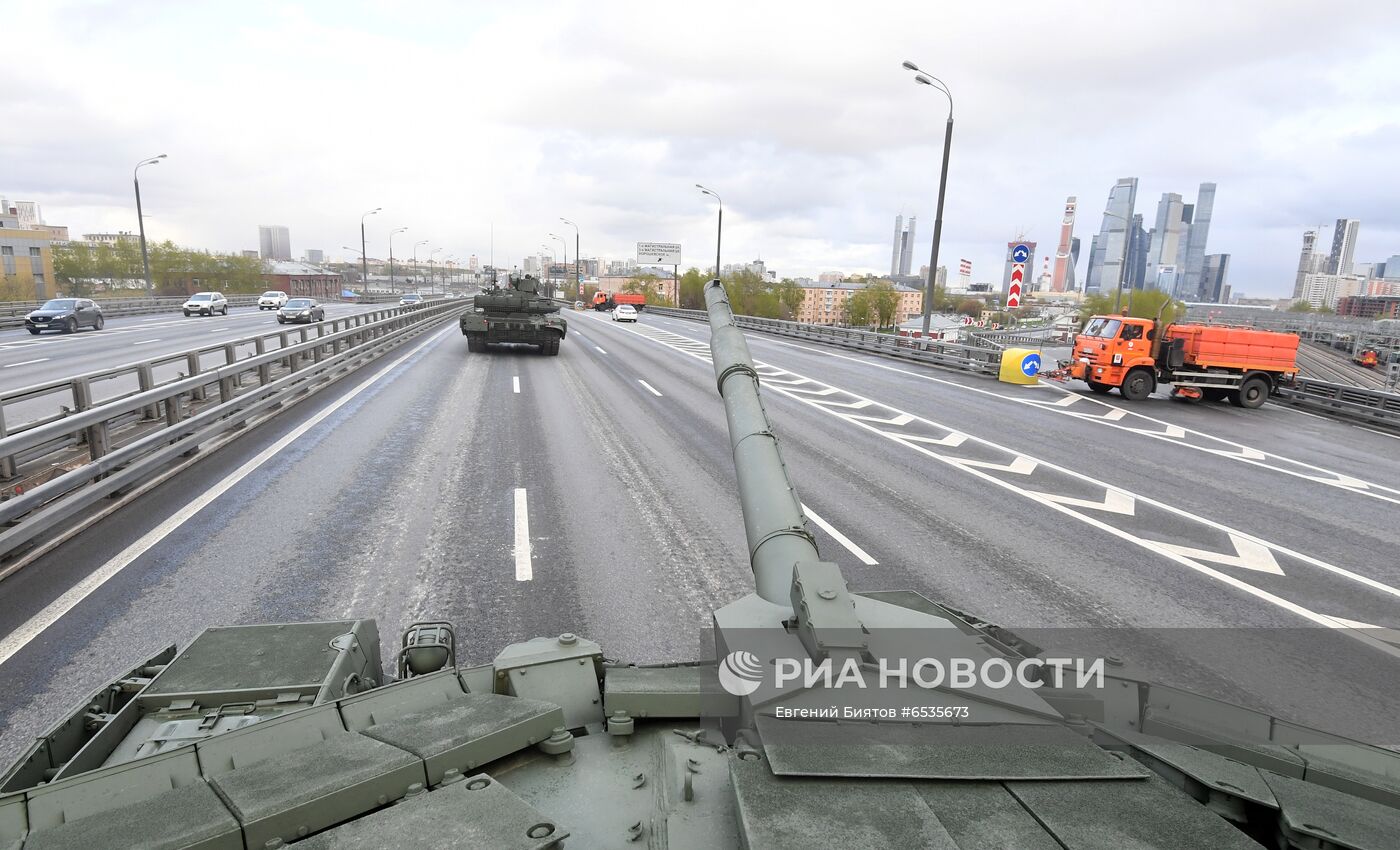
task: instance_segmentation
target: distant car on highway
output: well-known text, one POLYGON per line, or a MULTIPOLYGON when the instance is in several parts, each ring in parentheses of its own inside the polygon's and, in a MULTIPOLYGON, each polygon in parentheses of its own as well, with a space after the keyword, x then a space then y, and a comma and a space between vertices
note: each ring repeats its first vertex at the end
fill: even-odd
POLYGON ((295 298, 286 302, 277 312, 277 323, 307 323, 323 321, 325 316, 324 309, 318 302, 310 298, 295 298))
POLYGON ((228 301, 222 293, 214 292, 201 292, 193 294, 182 306, 183 313, 187 317, 193 314, 210 316, 215 313, 228 314, 228 301))
POLYGON ((49 299, 39 308, 26 314, 25 325, 30 333, 36 335, 45 330, 55 330, 67 333, 75 333, 80 327, 88 326, 100 331, 105 322, 101 308, 90 299, 74 298, 49 299))
POLYGON ((260 310, 268 309, 275 310, 285 305, 288 300, 288 296, 286 292, 280 291, 267 291, 260 296, 258 302, 258 306, 260 310))
POLYGON ((632 305, 626 304, 620 304, 613 309, 612 314, 612 321, 630 321, 634 323, 638 321, 638 311, 632 305))
POLYGON ((417 293, 409 293, 402 296, 399 302, 400 307, 415 307, 423 305, 424 299, 422 295, 417 293))

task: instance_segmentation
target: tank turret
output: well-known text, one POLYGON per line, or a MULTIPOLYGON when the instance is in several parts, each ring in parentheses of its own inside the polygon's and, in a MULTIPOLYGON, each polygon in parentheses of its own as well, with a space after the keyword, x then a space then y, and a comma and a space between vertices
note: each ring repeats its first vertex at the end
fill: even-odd
POLYGON ((527 275, 510 278, 505 286, 493 287, 474 296, 472 311, 463 314, 460 320, 461 331, 466 336, 470 352, 484 352, 489 344, 512 343, 536 346, 542 354, 556 355, 567 330, 567 321, 559 315, 560 305, 542 293, 542 284, 537 278, 527 275))

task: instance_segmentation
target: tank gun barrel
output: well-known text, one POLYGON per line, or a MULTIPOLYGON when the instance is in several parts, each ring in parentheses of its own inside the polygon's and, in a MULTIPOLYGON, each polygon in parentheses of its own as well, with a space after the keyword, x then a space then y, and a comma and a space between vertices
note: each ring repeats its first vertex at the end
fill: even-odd
POLYGON ((704 292, 711 330, 710 348, 718 389, 723 398, 738 482, 739 495, 757 594, 768 602, 790 606, 793 568, 796 563, 821 561, 815 541, 807 527, 801 503, 788 477, 775 434, 771 430, 759 392, 759 379, 742 332, 735 325, 730 303, 719 279, 707 283, 704 292))

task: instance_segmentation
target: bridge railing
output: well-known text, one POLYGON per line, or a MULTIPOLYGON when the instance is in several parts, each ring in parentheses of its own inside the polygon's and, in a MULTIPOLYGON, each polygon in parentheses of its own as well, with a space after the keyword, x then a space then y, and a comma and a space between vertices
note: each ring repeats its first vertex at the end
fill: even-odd
MULTIPOLYGON (((969 345, 855 329, 746 316, 735 316, 735 324, 742 329, 760 331, 785 337, 823 343, 852 350, 868 352, 933 364, 952 369, 982 374, 996 374, 1000 367, 1001 349, 988 346, 969 345)), ((709 321, 705 311, 648 306, 645 312, 704 321, 709 321)))
POLYGON ((7 393, 0 397, 0 559, 72 519, 103 498, 127 492, 173 464, 325 386, 385 352, 461 313, 468 305, 458 299, 410 309, 393 308, 241 339, 7 393), (66 398, 58 413, 7 426, 5 416, 16 410, 20 401, 66 398), (94 383, 122 378, 137 385, 99 402, 93 400, 94 383), (172 377, 158 380, 157 369, 173 364, 183 368, 172 377), (224 362, 210 366, 204 358, 211 353, 224 362))
POLYGON ((1392 428, 1400 428, 1400 393, 1299 377, 1292 386, 1281 388, 1280 394, 1286 403, 1335 417, 1363 421, 1392 428))

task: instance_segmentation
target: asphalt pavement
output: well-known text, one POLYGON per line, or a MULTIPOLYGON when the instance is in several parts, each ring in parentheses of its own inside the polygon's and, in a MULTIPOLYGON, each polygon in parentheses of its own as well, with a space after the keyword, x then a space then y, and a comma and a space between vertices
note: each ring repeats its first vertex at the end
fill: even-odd
MULTIPOLYGON (((557 358, 505 347, 471 355, 454 325, 416 341, 248 434, 0 584, 0 758, 7 759, 90 692, 168 643, 185 643, 205 625, 357 616, 377 618, 386 647, 411 621, 441 618, 456 623, 463 660, 487 661, 508 641, 569 631, 600 641, 609 657, 643 662, 697 657, 712 608, 752 590, 725 423, 700 323, 644 314, 636 326, 568 311, 570 332, 557 358)), ((1400 438, 1270 405, 1256 411, 1155 399, 1135 405, 1052 385, 1026 389, 904 363, 749 334, 771 419, 825 558, 839 562, 854 590, 911 589, 1058 647, 1120 655, 1130 670, 1377 743, 1400 745, 1400 651, 1377 626, 1400 629, 1400 438)))

